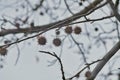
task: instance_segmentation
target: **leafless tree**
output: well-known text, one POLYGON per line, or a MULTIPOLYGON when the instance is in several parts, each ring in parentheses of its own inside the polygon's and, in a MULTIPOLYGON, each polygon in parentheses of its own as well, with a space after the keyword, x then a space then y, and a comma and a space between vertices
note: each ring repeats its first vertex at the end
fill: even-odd
MULTIPOLYGON (((60 54, 54 51, 44 50, 39 50, 39 53, 45 53, 57 58, 50 62, 50 66, 54 66, 54 64, 58 61, 60 65, 60 69, 62 76, 62 80, 82 79, 80 76, 85 73, 84 77, 88 80, 93 80, 97 77, 96 76, 104 78, 106 80, 109 76, 114 75, 118 75, 119 77, 119 67, 116 69, 112 69, 111 67, 116 66, 114 65, 109 66, 111 65, 105 64, 110 60, 111 64, 117 64, 119 61, 120 55, 114 56, 116 54, 120 47, 120 31, 119 24, 120 20, 119 9, 120 9, 119 0, 35 0, 37 1, 31 0, 13 0, 13 2, 8 0, 8 2, 7 2, 0 0, 0 11, 1 9, 0 16, 0 41, 1 45, 0 46, 1 62, 6 55, 7 58, 7 54, 10 49, 10 47, 14 44, 18 51, 18 56, 16 60, 15 65, 18 63, 20 54, 19 43, 24 42, 31 39, 35 39, 38 41, 38 45, 45 45, 47 46, 49 44, 46 44, 50 38, 54 40, 50 44, 61 49, 60 54), (68 48, 65 49, 70 49, 74 51, 74 47, 79 52, 70 52, 73 53, 78 53, 79 56, 82 61, 76 73, 71 76, 67 77, 66 76, 64 68, 64 64, 62 62, 63 60, 62 55, 64 51, 64 46, 68 48), (97 54, 102 54, 98 51, 101 46, 104 52, 104 56, 103 56, 94 61, 90 61, 89 57, 92 55, 92 51, 97 54), (102 69, 105 65, 108 65, 110 68, 109 70, 107 74, 102 73, 98 74, 102 69), (50 34, 48 33, 51 32, 51 36, 47 37, 45 36, 50 34), (113 45, 111 49, 109 49, 110 45, 113 45), (96 64, 94 67, 91 65, 96 64), (113 70, 118 70, 115 72, 113 70)), ((36 60, 39 61, 38 57, 36 60)), ((97 55, 93 56, 97 57, 97 55)), ((1 68, 3 67, 1 64, 1 68)))

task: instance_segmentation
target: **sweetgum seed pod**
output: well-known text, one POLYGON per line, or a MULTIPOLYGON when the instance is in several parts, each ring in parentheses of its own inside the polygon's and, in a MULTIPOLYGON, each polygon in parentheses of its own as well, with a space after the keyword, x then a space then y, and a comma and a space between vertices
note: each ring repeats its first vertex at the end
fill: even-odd
POLYGON ((59 35, 60 33, 61 32, 57 30, 56 33, 56 35, 59 35))
POLYGON ((4 56, 7 55, 7 51, 8 52, 6 48, 0 48, 0 55, 4 56))
POLYGON ((80 34, 82 31, 80 27, 75 27, 74 30, 75 35, 76 34, 80 34))
POLYGON ((91 76, 91 72, 90 71, 86 71, 85 76, 86 78, 87 76, 87 78, 91 76))
POLYGON ((70 34, 72 33, 72 27, 68 26, 65 28, 65 33, 70 34))
POLYGON ((59 38, 55 38, 53 41, 53 44, 56 46, 60 46, 61 44, 61 40, 59 38))
POLYGON ((38 39, 38 43, 41 45, 45 45, 47 41, 45 37, 43 36, 39 36, 38 39))

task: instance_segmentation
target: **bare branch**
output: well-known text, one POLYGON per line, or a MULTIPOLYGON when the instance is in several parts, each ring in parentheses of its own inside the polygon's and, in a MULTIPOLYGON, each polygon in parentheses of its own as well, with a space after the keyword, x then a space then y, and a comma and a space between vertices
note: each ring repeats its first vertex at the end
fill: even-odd
POLYGON ((80 23, 90 22, 91 23, 99 21, 106 19, 109 19, 115 16, 113 15, 109 15, 111 16, 106 16, 101 18, 95 19, 89 19, 81 21, 74 22, 69 24, 70 25, 80 23))
POLYGON ((61 60, 53 51, 53 54, 49 52, 45 51, 38 51, 40 52, 48 54, 54 57, 59 61, 61 69, 62 77, 63 80, 67 80, 65 78, 63 67, 63 65, 61 60))
POLYGON ((72 80, 75 76, 76 78, 78 74, 79 76, 81 72, 82 72, 91 65, 103 60, 104 59, 101 59, 94 61, 91 63, 87 63, 85 67, 78 72, 73 76, 69 78, 66 79, 68 80, 72 80))
POLYGON ((64 0, 64 2, 66 6, 68 11, 73 15, 75 14, 71 11, 71 10, 66 0, 64 0))
POLYGON ((87 62, 85 54, 82 50, 78 42, 76 41, 72 35, 70 35, 72 39, 77 46, 82 55, 84 61, 87 65, 87 62))
POLYGON ((102 61, 99 62, 92 72, 90 78, 89 76, 88 80, 94 80, 94 79, 104 66, 111 58, 120 48, 120 41, 119 41, 114 45, 116 46, 112 46, 114 47, 104 56, 102 61))
POLYGON ((67 25, 73 21, 74 21, 84 16, 88 15, 94 11, 95 10, 105 5, 106 3, 100 6, 96 7, 96 6, 100 4, 100 2, 104 1, 102 0, 95 0, 95 1, 86 7, 86 8, 79 12, 65 19, 52 23, 46 25, 38 26, 34 26, 32 29, 31 27, 16 29, 8 29, 1 31, 0 32, 0 36, 4 36, 10 34, 25 33, 33 33, 43 31, 46 29, 48 30, 60 27, 65 27, 63 26, 67 25))
POLYGON ((15 64, 16 66, 20 57, 20 50, 18 45, 16 44, 17 49, 18 53, 18 55, 16 61, 15 60, 15 64))
POLYGON ((116 18, 116 20, 117 18, 120 23, 120 16, 117 10, 117 8, 115 8, 115 6, 112 0, 106 0, 108 1, 113 12, 116 18))

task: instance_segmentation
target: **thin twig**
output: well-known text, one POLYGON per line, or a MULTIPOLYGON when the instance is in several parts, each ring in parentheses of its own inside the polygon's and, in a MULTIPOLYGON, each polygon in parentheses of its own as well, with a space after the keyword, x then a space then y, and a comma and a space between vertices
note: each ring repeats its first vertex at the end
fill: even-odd
MULTIPOLYGON (((57 23, 52 23, 49 25, 44 25, 44 28, 43 26, 41 27, 34 27, 38 29, 36 29, 38 33, 39 30, 40 32, 41 30, 41 32, 37 34, 26 38, 21 40, 19 40, 15 42, 11 43, 7 45, 9 47, 10 46, 13 44, 22 42, 23 41, 33 38, 41 34, 46 32, 46 31, 56 28, 60 27, 59 28, 64 26, 65 25, 66 25, 72 22, 73 21, 78 19, 84 16, 88 15, 93 12, 97 9, 102 7, 108 3, 105 3, 99 6, 97 6, 99 3, 103 1, 104 0, 97 0, 95 1, 89 5, 83 10, 77 13, 72 16, 65 19, 61 21, 55 22, 57 23)), ((37 32, 36 31, 31 28, 30 29, 28 28, 27 30, 21 29, 18 30, 17 28, 17 30, 15 29, 7 31, 8 30, 2 31, 0 32, 0 36, 2 36, 12 33, 14 34, 24 32, 24 33, 28 31, 29 32, 31 32, 33 30, 33 32, 37 32)), ((6 45, 2 45, 4 46, 0 46, 1 47, 6 46, 6 45)))
POLYGON ((102 61, 99 62, 92 72, 90 78, 89 76, 88 80, 94 80, 97 75, 101 70, 104 66, 111 58, 120 48, 120 41, 119 41, 114 45, 116 46, 112 46, 114 47, 104 56, 102 61))
POLYGON ((85 54, 82 50, 79 44, 74 38, 72 35, 70 35, 72 39, 77 46, 81 53, 83 57, 84 62, 87 63, 86 59, 85 54))
POLYGON ((71 11, 71 10, 66 0, 64 0, 64 2, 66 6, 68 11, 73 15, 75 14, 71 11))
POLYGON ((62 77, 63 80, 67 80, 65 78, 63 67, 63 65, 61 59, 54 53, 56 52, 51 53, 46 51, 39 51, 39 52, 48 54, 56 58, 60 64, 61 69, 62 77))
POLYGON ((92 65, 104 59, 100 59, 95 61, 94 61, 91 63, 87 63, 85 67, 78 72, 73 76, 69 78, 65 79, 67 80, 71 80, 75 77, 78 77, 76 76, 81 74, 80 73, 90 66, 91 65, 92 65))
POLYGON ((109 3, 113 13, 114 13, 115 16, 118 21, 120 22, 120 15, 117 10, 117 8, 115 8, 115 6, 112 0, 107 0, 109 3))
POLYGON ((18 45, 16 43, 16 45, 18 52, 17 58, 15 62, 15 66, 17 64, 20 57, 20 50, 18 45))
POLYGON ((79 12, 65 19, 52 23, 45 25, 39 26, 35 26, 32 28, 21 28, 20 30, 16 29, 8 29, 4 31, 0 31, 0 36, 4 36, 8 34, 12 34, 23 33, 27 33, 25 32, 29 33, 32 33, 39 32, 48 28, 49 28, 49 30, 54 28, 63 27, 65 25, 67 25, 73 21, 78 19, 84 16, 88 15, 93 12, 99 8, 103 7, 103 6, 107 4, 105 3, 99 6, 97 6, 99 3, 103 1, 104 0, 97 0, 95 1, 86 7, 86 8, 79 12))

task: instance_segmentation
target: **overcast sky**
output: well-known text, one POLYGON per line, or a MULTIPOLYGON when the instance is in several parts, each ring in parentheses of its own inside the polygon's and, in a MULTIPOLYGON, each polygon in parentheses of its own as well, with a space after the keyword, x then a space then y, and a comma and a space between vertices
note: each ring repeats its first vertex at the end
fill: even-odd
MULTIPOLYGON (((16 46, 17 45, 14 45, 7 49, 9 50, 8 54, 5 58, 5 61, 2 63, 0 64, 4 64, 3 68, 1 69, 0 70, 0 79, 3 80, 63 80, 61 79, 61 75, 60 66, 58 62, 57 62, 52 66, 48 67, 49 63, 50 65, 49 61, 51 61, 55 60, 55 58, 48 55, 39 53, 39 50, 44 50, 52 52, 56 52, 56 54, 60 55, 61 51, 61 47, 56 47, 51 43, 53 38, 55 37, 54 30, 52 30, 47 33, 43 34, 47 37, 48 40, 47 45, 43 46, 38 45, 36 38, 31 39, 24 42, 22 42, 18 45, 20 50, 20 56, 17 64, 15 65, 14 66, 18 53, 16 46), (36 60, 39 59, 39 61, 36 60)), ((76 46, 75 47, 71 49, 70 46, 72 44, 67 44, 69 43, 69 39, 66 39, 62 48, 62 59, 66 77, 69 77, 76 73, 79 70, 83 68, 83 66, 82 65, 80 69, 80 64, 83 64, 83 61, 80 55, 78 54, 80 53, 76 46)), ((104 56, 105 52, 106 52, 104 47, 102 46, 98 48, 96 48, 97 44, 95 46, 94 45, 90 51, 90 53, 89 58, 90 62, 95 60, 100 59, 104 56)), ((44 24, 48 22, 49 24, 50 20, 48 17, 49 16, 42 17, 41 16, 39 20, 38 17, 37 19, 38 15, 36 12, 34 16, 33 14, 33 18, 35 22, 35 24, 39 24, 40 25, 44 24)), ((88 39, 84 36, 83 37, 84 33, 80 33, 83 35, 79 36, 75 36, 77 41, 78 40, 79 40, 84 42, 86 47, 87 47, 89 43, 88 39)), ((8 8, 9 6, 4 10, 0 12, 0 17, 3 13, 7 12, 9 13, 9 16, 14 17, 15 12, 12 8, 8 8)), ((0 10, 3 8, 4 4, 8 5, 11 3, 15 1, 16 0, 4 0, 7 2, 5 2, 2 0, 1 1, 3 2, 0 2, 0 10)), ((94 14, 90 15, 90 17, 97 17, 102 16, 100 15, 99 11, 94 14)), ((107 44, 107 51, 114 45, 111 42, 107 44)), ((64 16, 60 17, 61 19, 68 16, 67 12, 64 16)), ((106 27, 107 28, 113 26, 108 24, 106 27)), ((80 80, 84 79, 84 76, 81 76, 80 80)), ((108 70, 108 66, 107 65, 104 69, 108 70)), ((60 14, 62 13, 58 11, 56 14, 60 14)), ((82 23, 83 30, 84 32, 84 26, 82 23)), ((90 34, 98 34, 93 32, 93 33, 90 34)), ((91 26, 91 24, 87 24, 90 26, 91 26)), ((115 80, 116 77, 114 77, 114 80, 115 80)), ((106 9, 106 11, 110 11, 108 10, 106 9)), ((108 20, 104 21, 104 22, 108 22, 106 21, 108 20)), ((7 26, 8 27, 10 24, 7 25, 7 26)), ((4 14, 6 15, 8 13, 4 14)), ((102 23, 104 23, 103 22, 99 22, 102 23)), ((94 44, 92 43, 91 43, 92 45, 94 44)), ((90 68, 93 69, 93 67, 90 68)), ((105 72, 107 71, 102 71, 105 72)), ((62 34, 64 34, 63 32, 62 34)), ((115 34, 114 32, 113 34, 115 34)), ((24 0, 21 0, 22 1, 24 0)), ((63 40, 63 37, 62 38, 63 40)))

